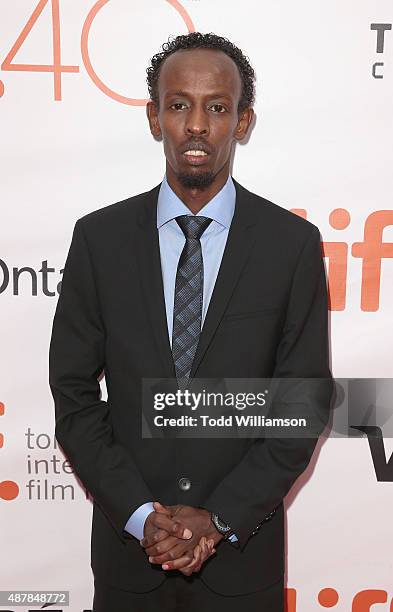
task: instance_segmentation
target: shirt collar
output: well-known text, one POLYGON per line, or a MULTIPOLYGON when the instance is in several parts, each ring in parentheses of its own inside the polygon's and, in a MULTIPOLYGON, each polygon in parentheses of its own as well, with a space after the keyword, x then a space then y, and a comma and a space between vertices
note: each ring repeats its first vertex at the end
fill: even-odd
MULTIPOLYGON (((222 188, 197 214, 210 218, 227 228, 229 228, 234 214, 236 198, 236 190, 230 174, 225 184, 222 188)), ((186 214, 192 214, 190 210, 184 203, 175 193, 169 185, 165 174, 159 190, 157 209, 157 229, 166 223, 178 216, 186 214)))

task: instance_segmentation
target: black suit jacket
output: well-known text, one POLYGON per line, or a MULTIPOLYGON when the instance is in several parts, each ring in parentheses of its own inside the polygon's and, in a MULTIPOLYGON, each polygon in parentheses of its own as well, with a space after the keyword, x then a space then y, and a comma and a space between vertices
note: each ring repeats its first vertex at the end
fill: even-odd
MULTIPOLYGON (((91 543, 91 564, 95 576, 118 587, 137 592, 152 590, 166 578, 161 566, 152 566, 138 540, 123 531, 130 514, 145 501, 158 500, 165 504, 183 503, 213 510, 232 526, 239 539, 238 547, 222 540, 215 555, 203 565, 199 576, 214 590, 229 596, 259 590, 279 580, 284 571, 284 545, 283 498, 310 461, 317 439, 146 439, 141 436, 141 379, 175 377, 166 319, 157 226, 155 221, 159 184, 151 190, 88 214, 76 222, 63 276, 62 287, 54 319, 50 350, 50 384, 55 403, 56 422, 55 435, 77 474, 94 498, 91 543), (98 376, 104 371, 109 401, 101 401, 98 376), (179 478, 189 478, 191 485, 187 491, 179 486, 179 478), (272 519, 262 522, 275 509, 272 519)), ((328 316, 326 283, 318 227, 248 190, 235 181, 236 206, 220 268, 196 352, 190 377, 322 377, 331 378, 328 361, 328 316)), ((328 416, 329 404, 326 400, 321 408, 328 416)))

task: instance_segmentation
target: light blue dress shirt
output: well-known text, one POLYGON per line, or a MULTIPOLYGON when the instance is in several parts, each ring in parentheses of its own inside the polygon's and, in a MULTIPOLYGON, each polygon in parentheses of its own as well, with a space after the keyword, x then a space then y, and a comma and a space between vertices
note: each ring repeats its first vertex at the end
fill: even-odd
MULTIPOLYGON (((176 273, 180 256, 186 241, 185 235, 174 218, 181 215, 192 215, 191 211, 174 192, 169 185, 165 175, 160 187, 157 205, 157 224, 167 321, 169 338, 172 346, 173 317, 176 273)), ((236 196, 236 190, 230 175, 224 186, 197 214, 213 219, 200 238, 203 261, 204 275, 203 283, 202 328, 217 277, 235 208, 236 196)), ((147 502, 134 511, 125 526, 125 530, 140 540, 144 537, 143 529, 146 518, 154 509, 152 502, 147 502)), ((234 542, 238 539, 234 534, 229 539, 234 542)))

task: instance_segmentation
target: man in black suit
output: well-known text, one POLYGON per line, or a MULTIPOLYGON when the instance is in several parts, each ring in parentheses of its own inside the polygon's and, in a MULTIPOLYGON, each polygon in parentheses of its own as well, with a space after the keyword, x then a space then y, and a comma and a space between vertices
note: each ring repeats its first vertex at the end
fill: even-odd
MULTIPOLYGON (((284 438, 242 437, 142 437, 142 388, 144 379, 174 380, 182 390, 194 379, 331 378, 328 357, 327 291, 318 227, 244 188, 229 175, 233 145, 247 135, 253 116, 254 72, 244 54, 228 40, 211 34, 190 33, 165 44, 148 69, 149 100, 147 111, 151 134, 163 140, 166 163, 165 180, 151 190, 86 215, 76 222, 63 276, 62 288, 54 318, 50 352, 50 383, 55 402, 56 437, 94 501, 91 545, 92 565, 95 581, 94 608, 95 612, 133 610, 235 610, 283 611, 284 543, 283 498, 310 461, 318 437, 284 438), (104 371, 109 400, 101 401, 98 376, 104 371)), ((319 434, 328 418, 330 394, 321 393, 312 400, 312 408, 319 416, 319 434)))

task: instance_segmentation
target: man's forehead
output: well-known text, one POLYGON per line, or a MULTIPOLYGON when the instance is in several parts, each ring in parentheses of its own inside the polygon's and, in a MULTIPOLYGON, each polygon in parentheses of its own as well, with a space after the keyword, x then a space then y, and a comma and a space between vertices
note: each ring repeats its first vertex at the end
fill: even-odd
POLYGON ((220 91, 220 84, 225 85, 225 84, 232 85, 234 80, 240 80, 240 76, 236 65, 233 60, 220 50, 202 49, 192 49, 190 50, 178 50, 167 58, 162 65, 160 73, 160 82, 167 91, 187 90, 188 87, 192 88, 196 81, 200 84, 212 85, 208 89, 220 91))

